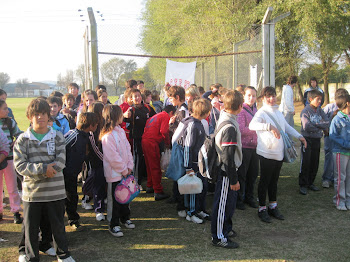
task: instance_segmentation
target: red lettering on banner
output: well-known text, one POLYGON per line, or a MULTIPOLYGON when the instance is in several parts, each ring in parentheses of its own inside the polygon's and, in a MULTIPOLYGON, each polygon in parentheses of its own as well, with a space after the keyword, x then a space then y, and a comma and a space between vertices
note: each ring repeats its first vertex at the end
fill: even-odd
POLYGON ((184 81, 185 83, 184 84, 184 88, 188 88, 190 85, 190 81, 186 80, 184 81))

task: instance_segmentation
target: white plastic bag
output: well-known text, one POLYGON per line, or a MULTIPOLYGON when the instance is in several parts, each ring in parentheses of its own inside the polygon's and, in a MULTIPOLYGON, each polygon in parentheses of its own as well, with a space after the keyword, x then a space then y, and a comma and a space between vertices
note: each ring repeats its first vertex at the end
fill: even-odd
POLYGON ((203 188, 203 184, 200 178, 197 177, 194 173, 190 173, 185 175, 178 180, 178 189, 180 194, 198 194, 202 192, 203 188))
POLYGON ((171 155, 171 151, 170 149, 166 149, 165 152, 162 153, 160 164, 161 170, 162 170, 166 171, 170 161, 171 155))

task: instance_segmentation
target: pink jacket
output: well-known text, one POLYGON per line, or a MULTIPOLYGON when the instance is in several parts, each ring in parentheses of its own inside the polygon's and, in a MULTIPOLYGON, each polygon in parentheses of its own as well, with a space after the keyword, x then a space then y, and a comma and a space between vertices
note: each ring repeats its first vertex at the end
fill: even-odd
POLYGON ((128 169, 133 169, 133 158, 131 152, 131 148, 124 131, 119 125, 114 128, 113 132, 104 135, 102 138, 103 158, 104 174, 107 182, 116 182, 121 180, 123 176, 127 175, 128 169), (118 141, 115 140, 114 131, 116 134, 118 141))
POLYGON ((243 107, 242 111, 238 114, 237 119, 238 124, 239 122, 239 126, 241 134, 242 148, 251 148, 253 149, 257 147, 257 136, 256 132, 249 129, 249 125, 253 117, 251 114, 254 114, 253 115, 257 112, 257 108, 254 104, 253 110, 245 103, 243 103, 243 107), (245 110, 247 110, 252 113, 250 114, 245 110))

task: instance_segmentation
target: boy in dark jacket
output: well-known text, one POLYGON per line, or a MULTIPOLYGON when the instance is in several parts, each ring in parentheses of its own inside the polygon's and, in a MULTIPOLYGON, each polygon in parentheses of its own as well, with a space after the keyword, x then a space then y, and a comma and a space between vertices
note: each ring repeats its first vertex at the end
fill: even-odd
POLYGON ((301 119, 301 133, 305 138, 307 142, 307 147, 302 146, 301 166, 300 171, 299 178, 300 194, 305 195, 307 194, 307 189, 314 191, 319 191, 319 189, 314 185, 314 181, 317 173, 319 164, 320 144, 321 139, 324 133, 328 134, 329 122, 328 118, 320 106, 322 99, 322 94, 317 90, 312 90, 308 92, 308 96, 309 104, 305 106, 300 115, 301 119))
POLYGON ((68 218, 68 223, 73 229, 78 230, 81 226, 79 222, 80 215, 77 212, 78 199, 77 188, 77 178, 78 174, 82 171, 82 165, 85 160, 86 156, 86 149, 89 142, 89 133, 90 131, 94 132, 97 127, 97 118, 95 113, 89 112, 81 113, 76 129, 72 130, 67 134, 66 139, 66 166, 63 172, 64 176, 66 193, 67 197, 65 204, 66 204, 66 210, 68 218))
POLYGON ((214 246, 226 248, 237 248, 239 245, 228 238, 233 235, 231 217, 233 216, 236 206, 237 192, 240 188, 237 171, 242 162, 242 150, 240 129, 237 120, 237 116, 242 109, 243 101, 243 97, 241 93, 235 90, 235 91, 228 91, 223 99, 224 105, 224 110, 221 112, 217 127, 225 121, 229 121, 231 123, 224 125, 219 131, 218 129, 215 138, 216 149, 218 154, 218 168, 222 169, 217 179, 212 212, 211 228, 212 238, 212 243, 214 246))

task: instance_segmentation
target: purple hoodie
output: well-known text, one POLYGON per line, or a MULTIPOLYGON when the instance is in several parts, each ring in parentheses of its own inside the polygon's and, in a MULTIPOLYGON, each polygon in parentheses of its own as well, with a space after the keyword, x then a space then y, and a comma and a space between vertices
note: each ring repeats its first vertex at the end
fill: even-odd
POLYGON ((249 129, 249 125, 253 117, 257 111, 257 109, 255 105, 253 106, 253 110, 245 103, 243 103, 243 108, 241 112, 237 115, 237 121, 239 124, 239 126, 241 134, 242 148, 251 148, 253 149, 257 147, 257 136, 256 132, 249 129), (248 110, 249 112, 246 111, 248 110))

